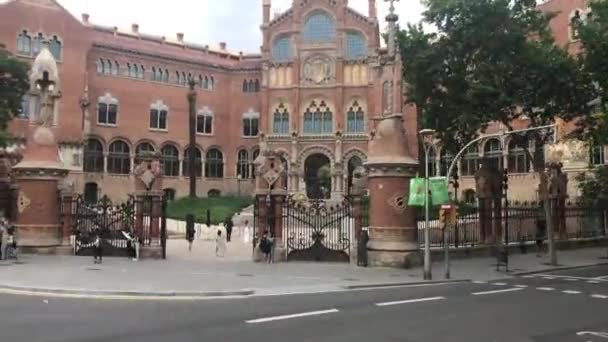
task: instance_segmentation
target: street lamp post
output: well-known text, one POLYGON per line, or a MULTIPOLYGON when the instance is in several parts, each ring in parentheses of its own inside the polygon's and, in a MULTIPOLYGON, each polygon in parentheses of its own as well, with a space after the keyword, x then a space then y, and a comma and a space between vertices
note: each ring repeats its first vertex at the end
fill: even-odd
POLYGON ((196 83, 194 79, 191 76, 188 80, 189 90, 187 94, 187 98, 189 106, 189 145, 190 152, 188 161, 189 165, 189 198, 196 198, 196 184, 195 149, 196 143, 195 139, 196 135, 196 115, 195 110, 197 97, 197 93, 195 89, 196 83))
POLYGON ((424 251, 424 280, 431 280, 432 278, 431 262, 430 243, 429 214, 429 154, 432 147, 433 139, 436 131, 432 129, 424 129, 419 132, 420 136, 424 145, 425 161, 425 227, 424 236, 425 240, 424 251))

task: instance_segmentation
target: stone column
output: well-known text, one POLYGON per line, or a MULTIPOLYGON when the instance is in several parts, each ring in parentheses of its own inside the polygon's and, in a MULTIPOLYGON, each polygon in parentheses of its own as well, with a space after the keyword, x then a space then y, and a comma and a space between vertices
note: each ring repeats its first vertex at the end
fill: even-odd
POLYGON ((62 207, 61 211, 62 217, 62 246, 71 246, 71 235, 73 234, 72 230, 73 218, 75 206, 76 198, 74 193, 70 191, 61 191, 61 203, 62 207))
POLYGON ((369 155, 366 163, 368 187, 370 192, 370 221, 369 234, 370 239, 367 245, 369 265, 374 266, 411 267, 420 263, 420 256, 417 238, 417 228, 414 209, 407 206, 410 179, 414 177, 418 168, 418 162, 409 155, 401 114, 394 114, 378 118, 377 132, 370 141, 368 151, 369 155))
POLYGON ((279 262, 286 261, 286 254, 285 241, 283 238, 283 207, 285 200, 285 195, 273 195, 274 213, 274 228, 275 240, 274 261, 279 262))

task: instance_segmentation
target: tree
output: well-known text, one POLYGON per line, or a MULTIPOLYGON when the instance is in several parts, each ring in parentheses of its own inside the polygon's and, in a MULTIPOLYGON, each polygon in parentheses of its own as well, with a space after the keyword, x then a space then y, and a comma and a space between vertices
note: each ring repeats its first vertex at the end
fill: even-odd
POLYGON ((581 199, 583 203, 588 206, 606 206, 608 201, 608 166, 601 166, 595 170, 590 174, 582 173, 577 176, 578 186, 581 192, 581 199))
POLYGON ((27 74, 29 67, 26 63, 16 58, 6 50, 4 46, 0 44, 0 146, 6 146, 10 135, 7 131, 7 125, 16 113, 20 111, 23 97, 29 87, 28 75, 27 74))
MULTIPOLYGON (((590 111, 589 103, 595 96, 595 90, 589 74, 583 71, 579 62, 564 50, 556 46, 548 25, 552 15, 539 11, 535 0, 424 0, 427 9, 422 18, 438 32, 434 35, 423 34, 420 27, 411 26, 400 34, 405 78, 409 84, 408 93, 409 100, 422 107, 423 122, 430 128, 435 129, 444 147, 451 152, 456 152, 469 141, 483 133, 489 124, 497 122, 512 130, 514 121, 526 119, 530 127, 552 124, 557 119, 587 121, 590 111), (413 68, 430 62, 430 67, 417 70, 413 68)), ((514 142, 525 150, 541 180, 541 189, 545 189, 546 181, 543 146, 551 136, 545 132, 533 132, 514 137, 514 142), (534 144, 537 153, 531 154, 528 147, 531 140, 534 144)), ((545 210, 550 227, 550 209, 546 199, 545 210)))
POLYGON ((580 55, 584 68, 591 76, 598 86, 599 95, 595 102, 596 104, 596 111, 595 115, 589 117, 587 122, 584 123, 583 128, 589 137, 599 144, 608 144, 608 63, 605 62, 608 60, 608 1, 601 1, 595 0, 590 2, 590 12, 582 19, 575 23, 582 49, 580 55))

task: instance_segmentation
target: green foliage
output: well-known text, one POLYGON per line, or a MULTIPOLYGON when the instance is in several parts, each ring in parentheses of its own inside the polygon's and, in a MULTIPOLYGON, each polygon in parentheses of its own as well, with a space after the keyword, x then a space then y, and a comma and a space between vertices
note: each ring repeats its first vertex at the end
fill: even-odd
POLYGON ((500 122, 509 127, 515 119, 525 116, 529 118, 531 127, 552 123, 556 116, 568 120, 589 114, 588 102, 594 97, 594 88, 587 73, 582 72, 579 63, 565 51, 555 45, 548 26, 551 16, 538 10, 535 0, 425 0, 427 10, 424 14, 424 21, 437 29, 437 34, 424 33, 421 26, 410 26, 399 34, 404 66, 404 77, 408 84, 408 100, 417 104, 422 113, 426 127, 436 129, 444 146, 453 152, 478 135, 492 122, 500 122))
POLYGON ((185 220, 187 214, 194 214, 196 222, 202 223, 206 223, 207 217, 207 209, 210 209, 210 218, 211 224, 219 224, 244 208, 253 204, 253 198, 249 197, 225 197, 203 198, 193 198, 185 197, 174 200, 168 203, 167 210, 167 217, 180 220, 185 220))
POLYGON ((608 166, 601 166, 592 172, 591 174, 583 173, 577 176, 578 186, 581 192, 581 201, 587 205, 601 205, 605 206, 608 205, 608 166))
POLYGON ((13 56, 0 44, 0 146, 6 145, 8 137, 7 128, 8 122, 12 119, 13 115, 19 111, 23 97, 29 86, 28 76, 27 73, 29 68, 27 64, 18 59, 13 56))
POLYGON ((317 172, 317 177, 321 179, 322 180, 327 180, 331 178, 331 169, 329 165, 324 165, 320 167, 317 172))
POLYGON ((589 3, 592 15, 585 22, 580 22, 577 28, 582 47, 580 57, 583 62, 585 71, 589 73, 598 86, 599 98, 597 102, 597 115, 589 118, 584 127, 586 133, 598 143, 603 144, 608 144, 608 62, 608 20, 608 1, 602 0, 594 0, 589 3))

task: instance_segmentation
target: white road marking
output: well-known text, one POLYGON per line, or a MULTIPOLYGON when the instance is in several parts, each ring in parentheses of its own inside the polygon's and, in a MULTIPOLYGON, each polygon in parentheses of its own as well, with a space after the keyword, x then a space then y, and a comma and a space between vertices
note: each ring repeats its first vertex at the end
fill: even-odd
POLYGON ((592 284, 599 284, 600 282, 601 281, 596 281, 590 280, 592 281, 587 281, 587 283, 592 284))
POLYGON ((304 317, 320 315, 340 312, 335 308, 333 309, 307 312, 294 314, 285 315, 269 317, 256 319, 245 321, 245 323, 252 324, 259 323, 263 323, 273 321, 304 317))
POLYGON ((603 280, 608 280, 608 275, 604 275, 606 276, 599 276, 594 278, 594 279, 603 280))
POLYGON ((596 294, 591 295, 592 298, 603 299, 608 299, 608 296, 604 295, 596 294))
POLYGON ((521 277, 525 278, 533 278, 537 276, 535 275, 525 275, 521 277))
POLYGON ((495 294, 500 293, 517 291, 524 290, 523 288, 510 288, 506 289, 496 290, 489 291, 475 292, 471 294, 473 295, 482 295, 495 294))
POLYGON ((395 305, 406 304, 422 302, 432 301, 441 300, 445 299, 445 297, 440 296, 438 297, 431 297, 414 299, 398 301, 397 301, 378 303, 374 304, 377 306, 390 306, 395 305))
POLYGON ((568 281, 577 281, 580 279, 574 278, 563 278, 563 280, 568 281))
POLYGON ((555 289, 556 288, 546 287, 538 287, 535 289, 542 291, 554 291, 555 289))
POLYGON ((517 284, 519 285, 514 285, 515 287, 520 288, 527 288, 528 286, 529 285, 517 284))
POLYGON ((562 293, 567 294, 578 294, 582 293, 580 291, 570 290, 566 290, 562 291, 562 293))
POLYGON ((485 281, 472 281, 472 283, 479 284, 486 284, 489 282, 485 281))
POLYGON ((492 283, 491 285, 500 286, 506 286, 507 284, 508 283, 497 282, 496 283, 492 283))
POLYGON ((600 281, 608 281, 608 276, 592 277, 581 277, 577 276, 559 275, 546 274, 542 274, 538 276, 540 276, 544 278, 549 280, 554 279, 562 279, 566 280, 575 279, 579 280, 600 281))
POLYGON ((553 280, 556 278, 548 276, 544 276, 543 279, 548 280, 553 280))

